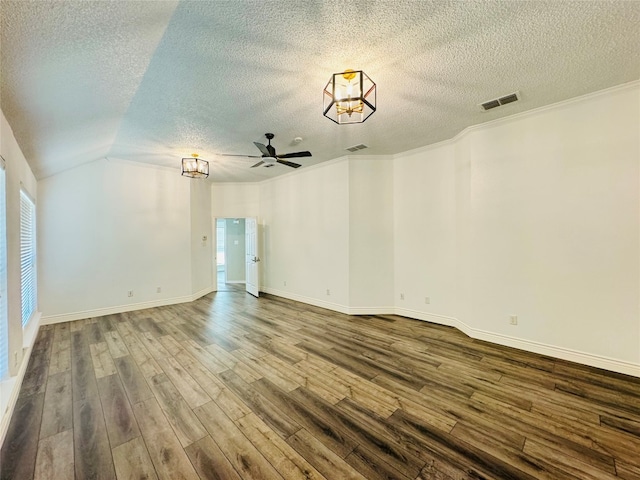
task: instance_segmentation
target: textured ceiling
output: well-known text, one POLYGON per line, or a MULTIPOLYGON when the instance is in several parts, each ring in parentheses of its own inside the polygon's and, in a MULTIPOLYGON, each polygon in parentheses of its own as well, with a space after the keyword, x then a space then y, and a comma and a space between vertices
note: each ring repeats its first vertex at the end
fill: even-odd
POLYGON ((291 171, 287 166, 249 169, 256 159, 218 156, 222 153, 257 155, 253 141, 264 141, 263 133, 273 132, 278 153, 309 149, 314 157, 299 159, 303 167, 345 155, 347 147, 362 143, 369 146, 362 154, 393 154, 451 138, 466 127, 640 78, 640 2, 408 1, 244 1, 56 1, 1 1, 1 107, 38 179, 105 157, 179 168, 180 158, 196 151, 211 163, 211 181, 256 181, 291 171), (331 74, 349 68, 364 70, 378 85, 378 111, 364 124, 338 126, 322 116, 322 90, 331 74), (480 111, 478 103, 516 91, 521 92, 522 101, 487 112, 480 111), (293 138, 300 136, 304 141, 294 146, 293 138))

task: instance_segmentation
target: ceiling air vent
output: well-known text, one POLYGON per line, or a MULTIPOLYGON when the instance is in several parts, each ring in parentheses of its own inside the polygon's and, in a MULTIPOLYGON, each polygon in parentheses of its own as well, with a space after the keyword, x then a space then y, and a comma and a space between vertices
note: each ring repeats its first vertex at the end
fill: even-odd
POLYGON ((520 100, 519 99, 519 94, 520 93, 517 92, 492 100, 480 104, 481 109, 485 111, 488 110, 520 100))
POLYGON ((363 144, 359 144, 348 148, 346 148, 346 150, 352 152, 356 152, 356 151, 368 148, 367 146, 363 144))

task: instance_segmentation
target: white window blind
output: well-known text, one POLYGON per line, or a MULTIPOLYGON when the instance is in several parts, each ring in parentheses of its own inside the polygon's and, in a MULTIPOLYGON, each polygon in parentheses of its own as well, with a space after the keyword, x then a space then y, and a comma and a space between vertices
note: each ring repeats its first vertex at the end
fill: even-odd
POLYGON ((5 196, 5 169, 0 167, 0 381, 6 377, 8 372, 8 342, 7 289, 7 267, 6 244, 6 219, 5 196))
POLYGON ((21 190, 20 201, 20 226, 21 268, 21 289, 22 311, 22 323, 23 327, 27 324, 36 309, 37 301, 36 253, 35 210, 35 204, 25 192, 21 190))

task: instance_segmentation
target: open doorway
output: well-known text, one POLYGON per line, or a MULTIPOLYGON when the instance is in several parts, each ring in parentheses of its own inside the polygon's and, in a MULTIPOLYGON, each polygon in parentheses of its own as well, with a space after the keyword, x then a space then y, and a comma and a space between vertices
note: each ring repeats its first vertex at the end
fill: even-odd
POLYGON ((216 263, 218 291, 244 291, 246 279, 245 264, 245 218, 218 218, 216 221, 216 263))

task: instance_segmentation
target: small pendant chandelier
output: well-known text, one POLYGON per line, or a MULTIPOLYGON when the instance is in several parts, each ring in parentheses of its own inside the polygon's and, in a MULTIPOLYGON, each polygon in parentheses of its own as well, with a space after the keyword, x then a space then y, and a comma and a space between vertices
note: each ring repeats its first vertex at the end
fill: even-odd
POLYGON ((198 154, 195 153, 190 156, 193 158, 182 158, 182 175, 185 176, 195 178, 207 178, 209 175, 209 163, 206 161, 198 158, 198 154))
POLYGON ((332 75, 323 92, 323 115, 338 124, 362 123, 376 111, 376 84, 362 71, 356 71, 349 69, 343 72, 332 75))

